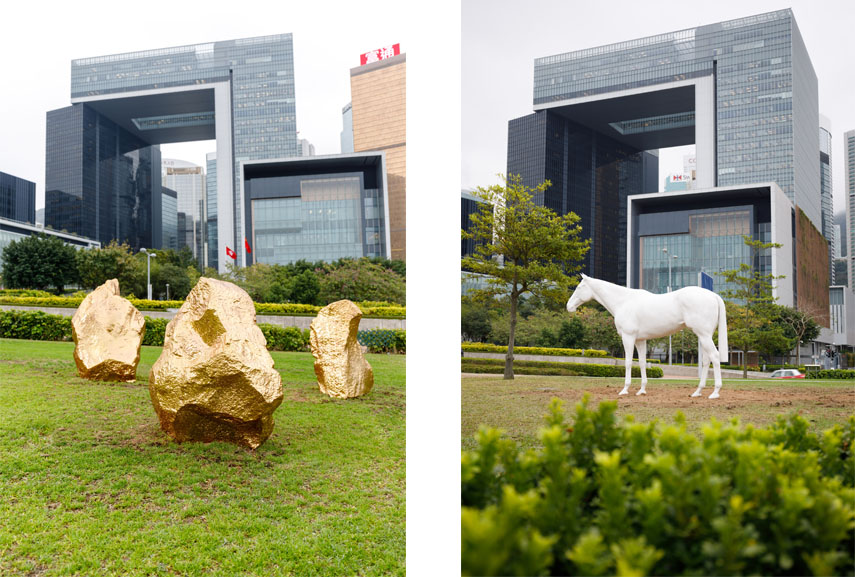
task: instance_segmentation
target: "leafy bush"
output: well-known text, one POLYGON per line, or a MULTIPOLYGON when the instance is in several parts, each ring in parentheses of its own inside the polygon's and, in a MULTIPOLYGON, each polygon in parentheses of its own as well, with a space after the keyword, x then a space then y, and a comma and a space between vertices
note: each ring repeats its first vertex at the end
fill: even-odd
POLYGON ((828 370, 812 371, 805 374, 805 379, 855 379, 855 370, 847 370, 842 369, 838 370, 828 370))
MULTIPOLYGON (((572 376, 576 375, 606 377, 625 377, 625 367, 621 365, 610 365, 579 363, 514 360, 514 371, 519 374, 536 375, 557 375, 572 376)), ((461 362, 461 371, 466 372, 477 372, 491 374, 503 374, 505 363, 504 359, 487 359, 464 357, 461 362)), ((662 368, 647 366, 647 378, 659 378, 663 376, 662 368)), ((640 378, 640 368, 634 365, 631 370, 633 377, 640 378)))
POLYGON ((13 297, 39 297, 48 298, 54 296, 50 292, 32 289, 0 289, 0 297, 4 296, 13 297))
POLYGON ((145 318, 145 332, 143 338, 142 344, 152 346, 163 346, 164 342, 165 330, 169 320, 165 318, 153 318, 146 316, 145 318))
POLYGON ((406 331, 398 329, 371 329, 367 330, 358 331, 357 337, 360 344, 368 347, 369 351, 373 353, 406 353, 406 331))
POLYGON ((309 344, 309 330, 295 327, 284 327, 263 323, 258 325, 265 337, 268 350, 283 351, 306 351, 309 344))
POLYGON ((54 341, 72 341, 71 317, 59 315, 52 315, 39 311, 26 311, 11 310, 7 311, 0 311, 0 337, 7 338, 54 341))
POLYGON ((855 535, 855 416, 819 435, 808 432, 808 422, 800 416, 779 417, 776 423, 764 429, 710 421, 699 438, 687 431, 685 418, 679 412, 674 425, 619 423, 615 420, 616 402, 602 402, 597 409, 589 409, 587 396, 577 407, 573 425, 565 423, 561 400, 554 399, 540 435, 541 449, 524 451, 497 430, 481 427, 477 450, 462 454, 462 571, 464 575, 528 574, 581 575, 810 575, 854 574, 855 568, 852 546, 855 535))
MULTIPOLYGON (((597 358, 609 357, 607 351, 590 349, 584 351, 580 349, 555 348, 514 346, 514 354, 548 355, 553 356, 581 356, 597 358)), ((507 350, 507 345, 498 345, 486 343, 479 343, 465 342, 461 345, 462 351, 477 352, 486 352, 506 354, 507 350)))

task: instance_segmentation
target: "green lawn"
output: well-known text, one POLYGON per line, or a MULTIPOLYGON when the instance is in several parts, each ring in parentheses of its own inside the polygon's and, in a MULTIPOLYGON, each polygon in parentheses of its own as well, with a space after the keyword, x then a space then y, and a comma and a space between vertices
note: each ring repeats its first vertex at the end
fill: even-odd
POLYGON ((274 415, 276 424, 272 436, 254 452, 225 443, 175 443, 161 431, 149 397, 146 375, 160 353, 160 347, 143 347, 137 382, 126 384, 96 383, 78 378, 72 356, 73 343, 0 340, 0 575, 325 575, 405 574, 405 356, 367 355, 375 371, 375 387, 366 397, 341 401, 319 393, 310 353, 271 353, 283 380, 285 399, 274 415))
POLYGON ((623 378, 608 378, 517 375, 514 381, 505 381, 499 376, 466 376, 462 378, 461 405, 462 444, 464 449, 472 449, 475 445, 474 436, 482 424, 502 429, 524 446, 539 446, 537 435, 551 399, 557 397, 563 400, 569 417, 585 392, 589 393, 593 404, 606 400, 618 400, 618 416, 632 415, 637 421, 646 422, 655 419, 671 421, 678 410, 684 412, 690 430, 698 431, 712 416, 723 422, 737 417, 741 423, 762 426, 772 423, 779 414, 799 413, 807 419, 814 430, 822 430, 836 423, 842 423, 855 412, 855 385, 850 381, 781 380, 749 381, 724 379, 719 399, 707 399, 713 388, 710 378, 701 398, 690 398, 697 386, 697 379, 649 379, 646 396, 635 396, 640 386, 640 379, 634 379, 629 396, 617 397, 624 383, 623 378))

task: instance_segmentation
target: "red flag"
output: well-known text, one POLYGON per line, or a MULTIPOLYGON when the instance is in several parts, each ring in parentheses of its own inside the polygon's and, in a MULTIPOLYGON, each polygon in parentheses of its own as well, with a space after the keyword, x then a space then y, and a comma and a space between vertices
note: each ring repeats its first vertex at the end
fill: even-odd
POLYGON ((245 240, 245 246, 247 253, 251 253, 252 252, 249 243, 245 236, 244 242, 245 240))
POLYGON ((236 252, 230 248, 231 247, 226 246, 226 254, 231 258, 236 260, 236 252))

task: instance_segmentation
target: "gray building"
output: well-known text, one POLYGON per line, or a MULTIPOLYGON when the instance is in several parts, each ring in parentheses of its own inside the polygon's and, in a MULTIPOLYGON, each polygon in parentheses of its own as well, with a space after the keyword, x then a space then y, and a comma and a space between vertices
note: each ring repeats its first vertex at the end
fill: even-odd
POLYGON ((584 268, 591 275, 623 283, 626 276, 626 202, 628 196, 657 191, 656 161, 644 152, 674 146, 694 144, 696 148, 696 186, 701 189, 774 181, 791 203, 801 208, 817 229, 823 227, 817 142, 818 116, 817 78, 791 10, 787 9, 599 47, 538 58, 534 63, 533 114, 509 121, 508 172, 522 175, 525 184, 534 185, 549 178, 553 185, 540 201, 560 213, 575 211, 592 243, 584 268))
POLYGON ((178 241, 179 237, 178 230, 178 208, 177 192, 165 186, 161 187, 162 195, 161 199, 162 215, 162 239, 161 248, 166 249, 179 250, 178 241))
POLYGON ((835 227, 834 223, 833 202, 832 166, 831 147, 831 132, 830 121, 820 114, 819 141, 820 185, 822 216, 821 231, 828 243, 829 279, 829 285, 836 285, 834 267, 835 227))
MULTIPOLYGON (((79 59, 71 63, 71 106, 47 114, 46 223, 105 240, 129 241, 134 248, 155 247, 161 242, 160 143, 217 139, 217 256, 222 271, 227 247, 236 251, 245 236, 245 218, 238 182, 238 163, 255 159, 297 156, 293 53, 291 34, 279 35, 233 40, 79 59)), ((240 250, 237 264, 243 265, 243 254, 240 250)))
POLYGON ((390 258, 388 187, 386 179, 385 151, 337 155, 241 162, 241 194, 246 203, 244 209, 247 219, 247 244, 240 247, 250 263, 285 264, 299 260, 316 261, 333 261, 343 258, 380 257, 390 258))
POLYGON ((218 231, 217 224, 218 220, 217 211, 217 185, 216 181, 217 169, 216 152, 206 154, 206 223, 205 248, 206 260, 203 266, 218 269, 218 231))
POLYGON ((844 163, 845 179, 844 183, 846 188, 847 199, 846 224, 848 228, 848 242, 846 247, 848 255, 848 284, 851 290, 855 291, 855 276, 853 275, 855 267, 855 236, 855 130, 850 130, 844 134, 844 163))
POLYGON ((95 240, 64 232, 45 228, 44 226, 0 217, 0 271, 2 271, 3 262, 2 259, 3 251, 11 242, 18 241, 29 236, 41 234, 45 234, 57 237, 67 244, 72 246, 78 249, 83 248, 101 248, 101 243, 95 240))
POLYGON ((177 211, 179 223, 177 249, 188 247, 192 252, 200 268, 204 266, 204 257, 206 202, 207 188, 205 173, 203 168, 190 162, 176 159, 162 159, 162 178, 163 186, 168 187, 177 193, 177 211))
POLYGON ((35 183, 0 171, 0 218, 9 219, 36 224, 35 198, 35 183))

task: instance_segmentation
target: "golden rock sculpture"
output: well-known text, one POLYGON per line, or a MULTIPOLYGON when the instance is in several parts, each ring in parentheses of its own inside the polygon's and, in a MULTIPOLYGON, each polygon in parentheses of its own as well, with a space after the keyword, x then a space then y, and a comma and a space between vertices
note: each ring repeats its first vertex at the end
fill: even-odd
POLYGON ((314 367, 321 392, 337 398, 347 398, 360 396, 369 392, 374 384, 373 369, 364 357, 357 339, 357 333, 362 314, 358 307, 350 300, 341 300, 324 307, 313 321, 310 328, 310 344, 312 353, 315 358, 314 367))
POLYGON ((149 379, 150 396, 163 430, 178 441, 225 441, 256 448, 271 435, 274 423, 272 414, 282 401, 283 395, 280 375, 273 367, 273 360, 266 348, 266 341, 257 324, 254 305, 247 292, 231 283, 202 276, 166 329, 162 354, 152 368, 149 379))
POLYGON ((86 296, 72 318, 72 336, 75 343, 74 358, 80 376, 91 380, 114 381, 134 381, 136 377, 136 369, 140 359, 140 350, 145 330, 145 321, 143 315, 126 299, 120 296, 118 279, 110 279, 86 296))

